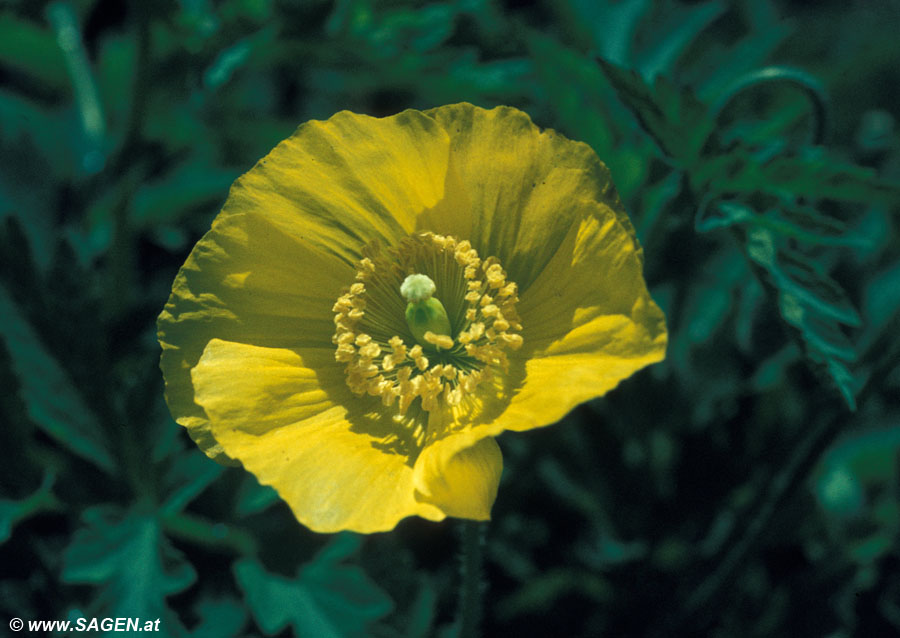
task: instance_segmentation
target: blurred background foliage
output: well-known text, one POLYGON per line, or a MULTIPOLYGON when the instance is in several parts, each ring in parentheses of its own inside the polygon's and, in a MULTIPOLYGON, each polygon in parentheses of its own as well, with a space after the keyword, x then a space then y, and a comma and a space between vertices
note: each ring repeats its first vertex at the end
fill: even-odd
POLYGON ((154 324, 177 269, 220 207, 230 183, 300 123, 345 109, 379 115, 461 101, 519 106, 539 124, 591 144, 611 170, 645 248, 647 281, 670 322, 668 360, 642 372, 601 400, 582 405, 556 427, 500 439, 507 465, 487 539, 485 634, 555 636, 880 636, 900 633, 900 372, 900 243, 896 242, 900 171, 897 119, 900 115, 900 4, 894 0, 801 2, 797 0, 628 0, 438 1, 310 0, 0 1, 0 518, 0 604, 4 618, 160 617, 162 635, 219 638, 260 635, 417 637, 453 635, 458 574, 454 526, 408 519, 390 534, 322 536, 302 528, 275 495, 239 469, 221 467, 205 458, 172 421, 163 402, 154 324))

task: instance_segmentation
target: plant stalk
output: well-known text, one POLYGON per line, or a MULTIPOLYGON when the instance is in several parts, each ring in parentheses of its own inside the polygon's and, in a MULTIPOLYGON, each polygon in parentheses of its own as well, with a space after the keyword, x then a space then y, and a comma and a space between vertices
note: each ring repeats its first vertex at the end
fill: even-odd
POLYGON ((483 613, 483 607, 482 602, 486 584, 483 577, 483 559, 486 524, 478 521, 461 521, 460 529, 461 533, 461 577, 458 622, 460 638, 477 638, 481 636, 481 628, 483 613))

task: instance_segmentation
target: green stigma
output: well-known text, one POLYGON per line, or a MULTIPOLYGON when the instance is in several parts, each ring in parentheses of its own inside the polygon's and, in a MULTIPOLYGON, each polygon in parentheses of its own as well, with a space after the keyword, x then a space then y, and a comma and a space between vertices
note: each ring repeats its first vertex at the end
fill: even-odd
POLYGON ((451 327, 448 315, 441 301, 432 296, 436 289, 434 282, 428 276, 421 274, 413 274, 406 277, 400 287, 401 294, 408 302, 405 313, 407 323, 413 335, 419 344, 425 347, 434 347, 424 338, 427 331, 437 335, 451 336, 451 327))

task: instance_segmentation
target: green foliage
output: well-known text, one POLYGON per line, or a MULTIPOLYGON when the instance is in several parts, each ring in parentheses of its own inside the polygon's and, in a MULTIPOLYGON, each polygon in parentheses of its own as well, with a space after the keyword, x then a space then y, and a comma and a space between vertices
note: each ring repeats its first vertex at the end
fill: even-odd
POLYGON ((504 476, 486 543, 485 635, 637 635, 790 636, 898 634, 898 417, 900 413, 900 246, 896 240, 900 207, 899 56, 892 3, 832 3, 614 0, 513 3, 460 0, 187 1, 155 5, 63 0, 46 6, 8 1, 0 11, 0 513, 0 606, 7 618, 160 617, 161 635, 223 638, 261 635, 453 636, 459 567, 451 525, 409 520, 389 535, 321 537, 302 528, 275 493, 238 468, 224 468, 207 459, 172 421, 163 400, 154 323, 189 248, 208 228, 232 181, 304 121, 347 109, 376 115, 466 100, 481 105, 510 104, 529 112, 537 124, 590 144, 608 166, 644 247, 645 275, 666 314, 670 337, 667 359, 568 416, 560 426, 503 438, 504 476))
POLYGON ((651 135, 662 150, 684 168, 692 168, 700 159, 701 151, 714 130, 715 122, 710 119, 708 111, 692 94, 682 91, 662 75, 652 84, 643 80, 637 72, 626 70, 601 60, 600 65, 625 104, 632 109, 646 131, 651 135))
POLYGON ((103 470, 109 471, 113 469, 114 462, 98 420, 76 390, 65 371, 45 348, 31 327, 22 316, 4 289, 0 287, 0 313, 5 318, 0 328, 21 385, 22 397, 28 409, 28 415, 32 422, 74 453, 94 463, 103 470))
POLYGON ((48 475, 41 486, 32 494, 21 500, 0 499, 0 545, 11 537, 13 527, 19 522, 31 516, 47 510, 52 510, 56 505, 56 501, 51 492, 52 478, 48 475))
POLYGON ((196 578, 196 572, 171 545, 163 535, 159 521, 152 516, 136 510, 124 512, 110 506, 98 506, 85 511, 82 516, 84 527, 75 534, 64 555, 61 576, 64 582, 100 585, 92 615, 110 617, 137 617, 147 619, 163 618, 168 632, 174 636, 183 632, 178 623, 167 611, 164 600, 168 596, 180 592, 193 583, 196 578))
POLYGON ((389 597, 371 581, 359 567, 340 564, 358 550, 361 544, 359 537, 349 534, 343 534, 338 536, 309 563, 304 565, 296 577, 291 579, 269 573, 256 561, 246 560, 236 563, 234 567, 236 578, 257 621, 266 634, 275 634, 291 624, 299 636, 310 635, 335 638, 369 635, 370 624, 388 614, 393 606, 389 597))
MULTIPOLYGON (((803 148, 797 154, 778 150, 778 140, 762 151, 737 141, 724 148, 721 141, 711 142, 718 113, 702 104, 691 91, 677 87, 659 77, 653 87, 636 74, 601 61, 601 65, 618 94, 663 151, 687 174, 698 210, 694 225, 699 233, 721 228, 733 228, 744 243, 744 250, 776 300, 782 318, 793 328, 805 345, 810 363, 837 388, 851 410, 856 408, 857 382, 846 363, 856 359, 856 352, 840 326, 860 327, 862 321, 845 291, 802 250, 804 243, 837 246, 861 242, 860 238, 850 236, 841 220, 823 215, 815 206, 823 200, 900 203, 900 183, 882 180, 870 169, 838 160, 820 148, 803 148), (768 210, 759 214, 752 206, 765 201, 768 210), (800 242, 800 248, 791 247, 790 242, 800 242)), ((735 91, 753 86, 749 83, 737 81, 735 91)), ((785 72, 760 76, 778 80, 785 72)), ((718 134, 716 138, 729 138, 727 131, 718 134)))

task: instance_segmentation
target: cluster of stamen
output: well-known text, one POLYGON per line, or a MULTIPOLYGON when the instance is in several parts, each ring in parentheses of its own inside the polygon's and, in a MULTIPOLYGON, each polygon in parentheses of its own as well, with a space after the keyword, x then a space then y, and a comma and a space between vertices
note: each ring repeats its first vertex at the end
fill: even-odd
POLYGON ((507 350, 516 350, 522 345, 521 326, 515 307, 519 294, 515 282, 509 282, 499 261, 493 257, 482 260, 469 242, 431 233, 419 233, 405 239, 394 249, 387 251, 371 248, 359 264, 355 282, 337 300, 333 307, 336 330, 332 341, 336 344, 335 359, 344 364, 348 387, 356 394, 378 396, 386 407, 397 405, 398 414, 405 414, 418 397, 424 411, 433 411, 444 405, 450 408, 465 407, 477 387, 508 367, 507 350), (438 281, 437 294, 447 307, 453 334, 425 332, 422 344, 416 341, 404 324, 405 301, 398 292, 404 277, 422 272, 438 281))

